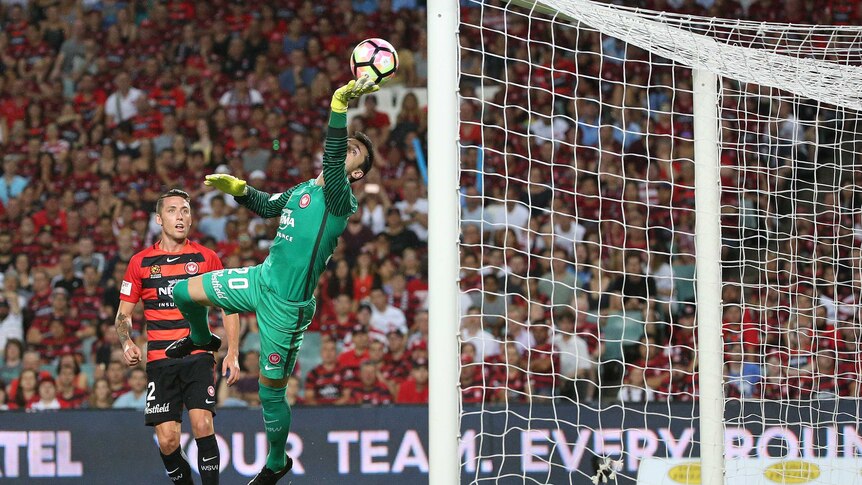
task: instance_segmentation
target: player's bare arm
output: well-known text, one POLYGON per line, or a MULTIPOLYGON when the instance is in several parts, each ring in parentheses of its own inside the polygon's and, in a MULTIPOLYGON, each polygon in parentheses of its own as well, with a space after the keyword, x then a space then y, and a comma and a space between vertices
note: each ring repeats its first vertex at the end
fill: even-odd
POLYGON ((120 301, 118 311, 115 320, 115 329, 117 333, 126 363, 131 367, 140 364, 142 356, 140 349, 131 337, 132 322, 131 315, 134 309, 135 304, 124 301, 120 301))
POLYGON ((222 364, 222 374, 226 379, 227 386, 233 385, 239 378, 240 369, 238 359, 240 325, 238 313, 229 315, 222 311, 223 323, 225 329, 228 346, 227 353, 222 364))

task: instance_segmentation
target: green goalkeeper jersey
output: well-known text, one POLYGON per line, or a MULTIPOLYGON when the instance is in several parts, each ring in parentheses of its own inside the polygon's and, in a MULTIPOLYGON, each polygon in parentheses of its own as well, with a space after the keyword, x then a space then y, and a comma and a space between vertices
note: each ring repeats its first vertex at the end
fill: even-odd
POLYGON ((323 175, 325 182, 323 186, 318 185, 315 179, 301 183, 282 193, 271 194, 248 187, 248 194, 235 198, 238 202, 264 218, 280 217, 278 230, 268 256, 262 266, 263 283, 280 297, 289 301, 302 302, 312 297, 319 278, 336 247, 338 239, 346 227, 348 218, 357 211, 357 201, 351 189, 345 166, 347 146, 346 114, 331 112, 323 158, 323 175))

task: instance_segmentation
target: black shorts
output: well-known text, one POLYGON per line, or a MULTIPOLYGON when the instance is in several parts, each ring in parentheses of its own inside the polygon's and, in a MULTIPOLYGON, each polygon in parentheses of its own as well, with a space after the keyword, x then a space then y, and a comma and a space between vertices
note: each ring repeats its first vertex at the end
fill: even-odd
POLYGON ((215 398, 214 375, 215 362, 212 354, 201 354, 193 357, 187 357, 184 362, 171 365, 147 368, 148 381, 145 414, 145 422, 147 426, 151 426, 170 421, 182 421, 183 406, 188 409, 205 409, 211 411, 215 416, 215 398))

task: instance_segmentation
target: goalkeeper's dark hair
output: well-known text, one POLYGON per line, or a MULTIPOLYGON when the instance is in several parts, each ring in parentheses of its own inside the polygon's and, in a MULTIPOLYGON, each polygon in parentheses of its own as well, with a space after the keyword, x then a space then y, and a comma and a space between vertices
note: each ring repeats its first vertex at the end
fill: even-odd
POLYGON ((163 200, 169 197, 180 197, 190 203, 190 195, 186 192, 178 188, 174 188, 167 191, 160 195, 156 203, 155 212, 160 214, 163 204, 163 200))
POLYGON ((372 169, 374 161, 374 149, 373 144, 369 137, 365 134, 357 131, 353 134, 352 138, 363 144, 367 150, 367 154, 365 160, 359 168, 363 173, 363 178, 365 178, 372 169))

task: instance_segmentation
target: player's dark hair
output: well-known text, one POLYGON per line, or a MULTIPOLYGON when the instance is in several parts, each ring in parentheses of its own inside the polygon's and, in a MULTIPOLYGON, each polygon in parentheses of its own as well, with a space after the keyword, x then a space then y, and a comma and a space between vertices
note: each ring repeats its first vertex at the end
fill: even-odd
POLYGON ((157 200, 155 209, 156 213, 160 213, 163 205, 163 200, 169 197, 180 197, 190 203, 190 195, 186 192, 180 189, 175 188, 169 190, 161 195, 157 200))
MULTIPOLYGON (((374 151, 373 144, 369 137, 365 134, 357 131, 353 134, 352 138, 353 138, 364 145, 367 151, 367 155, 364 162, 359 168, 363 173, 363 178, 365 178, 372 169, 374 161, 374 151)), ((350 182, 354 182, 357 180, 353 180, 350 182)))

